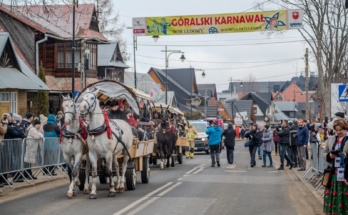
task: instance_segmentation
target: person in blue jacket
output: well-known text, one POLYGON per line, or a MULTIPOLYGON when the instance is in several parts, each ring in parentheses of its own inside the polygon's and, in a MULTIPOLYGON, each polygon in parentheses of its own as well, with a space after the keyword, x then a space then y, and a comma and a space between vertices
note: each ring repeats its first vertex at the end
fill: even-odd
POLYGON ((222 132, 223 132, 221 127, 219 125, 218 127, 218 122, 217 120, 213 120, 212 125, 212 127, 207 128, 206 133, 208 136, 208 143, 210 148, 210 152, 212 161, 211 167, 215 167, 215 160, 216 162, 218 167, 220 167, 220 163, 219 154, 221 150, 221 148, 220 143, 221 145, 222 132))
MULTIPOLYGON (((57 124, 57 120, 55 116, 53 114, 49 114, 48 117, 47 122, 48 123, 43 126, 44 133, 44 137, 49 139, 45 139, 44 150, 44 162, 46 165, 54 163, 57 159, 58 153, 56 153, 58 149, 59 151, 59 146, 55 141, 49 140, 52 138, 59 138, 60 134, 60 130, 57 124)), ((54 173, 55 166, 53 165, 51 166, 47 166, 44 170, 45 173, 50 175, 55 176, 58 174, 54 173)))

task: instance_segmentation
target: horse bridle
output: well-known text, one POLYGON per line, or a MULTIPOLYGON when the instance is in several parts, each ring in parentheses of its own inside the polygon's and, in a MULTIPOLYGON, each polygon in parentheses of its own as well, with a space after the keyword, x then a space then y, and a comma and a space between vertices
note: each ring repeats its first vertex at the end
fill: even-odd
MULTIPOLYGON (((76 115, 75 113, 68 111, 66 112, 64 111, 65 116, 67 114, 71 114, 73 116, 72 119, 73 120, 77 120, 76 115)), ((65 99, 64 101, 63 99, 63 103, 65 101, 72 101, 74 105, 74 109, 76 110, 76 108, 75 103, 73 99, 65 99)))
POLYGON ((87 93, 86 92, 86 96, 88 94, 92 94, 93 95, 95 99, 92 105, 85 99, 82 100, 86 102, 88 106, 87 113, 85 114, 93 112, 95 109, 97 104, 96 103, 97 98, 95 94, 93 93, 89 93, 91 92, 87 93), (93 107, 94 107, 92 112, 91 110, 92 106, 93 107))

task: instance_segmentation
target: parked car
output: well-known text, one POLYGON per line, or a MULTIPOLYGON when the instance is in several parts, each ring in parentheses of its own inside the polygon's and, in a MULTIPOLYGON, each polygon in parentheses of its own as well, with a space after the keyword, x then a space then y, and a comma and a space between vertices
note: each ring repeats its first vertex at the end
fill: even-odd
POLYGON ((194 147, 195 152, 203 152, 203 151, 207 154, 209 154, 209 149, 207 135, 206 136, 207 122, 205 121, 190 121, 188 122, 192 123, 193 127, 195 127, 198 133, 198 138, 195 139, 195 149, 194 147))

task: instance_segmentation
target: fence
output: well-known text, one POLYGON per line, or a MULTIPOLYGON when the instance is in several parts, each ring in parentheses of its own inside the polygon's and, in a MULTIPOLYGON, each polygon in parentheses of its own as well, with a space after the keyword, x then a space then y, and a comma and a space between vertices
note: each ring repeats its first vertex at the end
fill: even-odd
POLYGON ((45 176, 47 180, 51 180, 54 169, 57 169, 66 175, 67 171, 64 167, 65 161, 64 163, 63 154, 60 149, 59 142, 59 138, 46 138, 42 139, 18 139, 0 140, 0 179, 13 188, 11 183, 15 182, 17 178, 23 178, 28 183, 33 183, 33 176, 36 177, 41 173, 45 176), (12 175, 12 180, 8 179, 7 175, 12 175))
MULTIPOLYGON (((323 176, 324 170, 327 166, 327 162, 326 161, 323 157, 323 149, 319 146, 321 145, 312 143, 310 145, 311 152, 311 156, 312 158, 310 166, 307 170, 303 175, 302 178, 306 179, 309 182, 314 184, 315 188, 315 190, 319 190, 323 187, 321 183, 323 176)), ((323 197, 324 192, 323 190, 321 194, 323 197)))

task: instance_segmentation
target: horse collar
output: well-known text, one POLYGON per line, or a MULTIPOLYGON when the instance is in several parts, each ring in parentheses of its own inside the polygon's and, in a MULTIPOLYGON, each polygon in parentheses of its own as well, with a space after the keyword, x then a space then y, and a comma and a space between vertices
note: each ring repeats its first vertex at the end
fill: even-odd
POLYGON ((88 134, 91 135, 97 136, 102 135, 105 131, 106 133, 106 124, 103 124, 103 125, 92 130, 90 130, 89 125, 87 128, 88 134))

